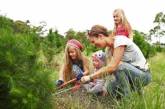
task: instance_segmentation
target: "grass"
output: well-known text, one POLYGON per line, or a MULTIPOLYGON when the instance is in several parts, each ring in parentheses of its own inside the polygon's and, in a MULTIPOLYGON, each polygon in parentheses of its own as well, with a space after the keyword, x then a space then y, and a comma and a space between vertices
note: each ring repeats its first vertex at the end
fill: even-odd
POLYGON ((164 60, 165 56, 165 53, 158 53, 157 55, 149 60, 150 65, 152 73, 153 81, 153 82, 160 83, 163 81, 165 81, 165 58, 164 60))
POLYGON ((165 58, 165 53, 158 53, 157 55, 149 59, 150 66, 152 73, 152 81, 149 85, 144 88, 144 92, 142 95, 136 94, 138 93, 133 93, 129 98, 125 98, 120 100, 113 100, 113 99, 109 97, 105 97, 97 96, 97 97, 93 95, 80 92, 63 94, 58 96, 54 96, 52 100, 52 102, 54 109, 165 109, 165 103, 164 105, 165 99, 165 61, 164 56, 165 58))
POLYGON ((158 53, 157 55, 153 57, 148 60, 150 64, 150 66, 152 73, 152 81, 149 85, 144 88, 144 94, 140 96, 136 94, 134 94, 128 99, 124 99, 121 101, 120 102, 118 106, 117 104, 117 109, 150 109, 165 109, 165 103, 164 105, 165 99, 165 67, 165 61, 164 59, 165 53, 158 53))

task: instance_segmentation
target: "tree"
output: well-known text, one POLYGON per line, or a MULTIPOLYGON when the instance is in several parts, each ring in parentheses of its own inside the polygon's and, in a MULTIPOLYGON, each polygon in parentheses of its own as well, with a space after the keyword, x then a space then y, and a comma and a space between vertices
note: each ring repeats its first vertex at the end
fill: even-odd
POLYGON ((135 30, 134 33, 134 37, 133 41, 136 43, 143 53, 146 58, 148 58, 155 55, 156 51, 155 53, 155 48, 151 45, 145 40, 145 34, 142 33, 135 30))
POLYGON ((29 21, 24 22, 20 20, 18 20, 14 22, 14 24, 13 28, 15 33, 30 33, 30 26, 28 25, 29 21))
POLYGON ((149 31, 149 34, 150 40, 152 36, 157 37, 158 37, 159 41, 158 39, 158 44, 160 44, 160 40, 162 36, 163 37, 165 34, 165 14, 163 12, 159 12, 156 16, 154 21, 155 27, 149 31))

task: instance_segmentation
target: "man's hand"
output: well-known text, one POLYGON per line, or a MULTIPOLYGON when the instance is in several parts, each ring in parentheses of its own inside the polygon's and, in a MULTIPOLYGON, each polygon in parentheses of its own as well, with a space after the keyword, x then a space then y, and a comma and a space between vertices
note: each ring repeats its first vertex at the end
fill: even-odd
POLYGON ((84 76, 81 78, 81 82, 84 83, 89 82, 91 80, 90 76, 84 76))

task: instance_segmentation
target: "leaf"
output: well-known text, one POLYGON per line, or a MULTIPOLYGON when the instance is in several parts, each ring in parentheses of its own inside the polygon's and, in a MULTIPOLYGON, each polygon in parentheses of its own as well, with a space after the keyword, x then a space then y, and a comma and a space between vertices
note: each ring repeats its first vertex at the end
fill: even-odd
POLYGON ((155 23, 156 23, 160 22, 163 15, 163 12, 159 12, 156 16, 154 22, 155 23))

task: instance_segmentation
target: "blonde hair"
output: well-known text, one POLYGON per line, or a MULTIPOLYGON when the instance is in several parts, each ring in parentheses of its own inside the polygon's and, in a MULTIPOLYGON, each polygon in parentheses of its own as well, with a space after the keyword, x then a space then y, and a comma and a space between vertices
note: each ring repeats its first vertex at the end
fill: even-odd
MULTIPOLYGON (((113 13, 114 14, 115 12, 118 16, 119 14, 119 18, 120 17, 122 21, 121 22, 123 27, 124 25, 124 29, 125 28, 128 30, 129 36, 127 37, 132 38, 133 38, 133 33, 132 28, 126 17, 124 12, 123 9, 115 9, 113 13)), ((114 24, 114 29, 112 33, 113 37, 114 36, 116 32, 116 27, 117 29, 116 24, 114 24)))
MULTIPOLYGON (((74 78, 74 75, 72 71, 72 61, 69 55, 69 50, 71 46, 70 45, 66 45, 65 51, 64 62, 63 69, 62 74, 63 72, 63 79, 65 82, 70 80, 74 78)), ((82 61, 84 65, 84 63, 83 59, 84 61, 83 57, 84 58, 82 54, 81 50, 75 47, 74 47, 76 51, 77 56, 77 60, 82 60, 82 61)))

